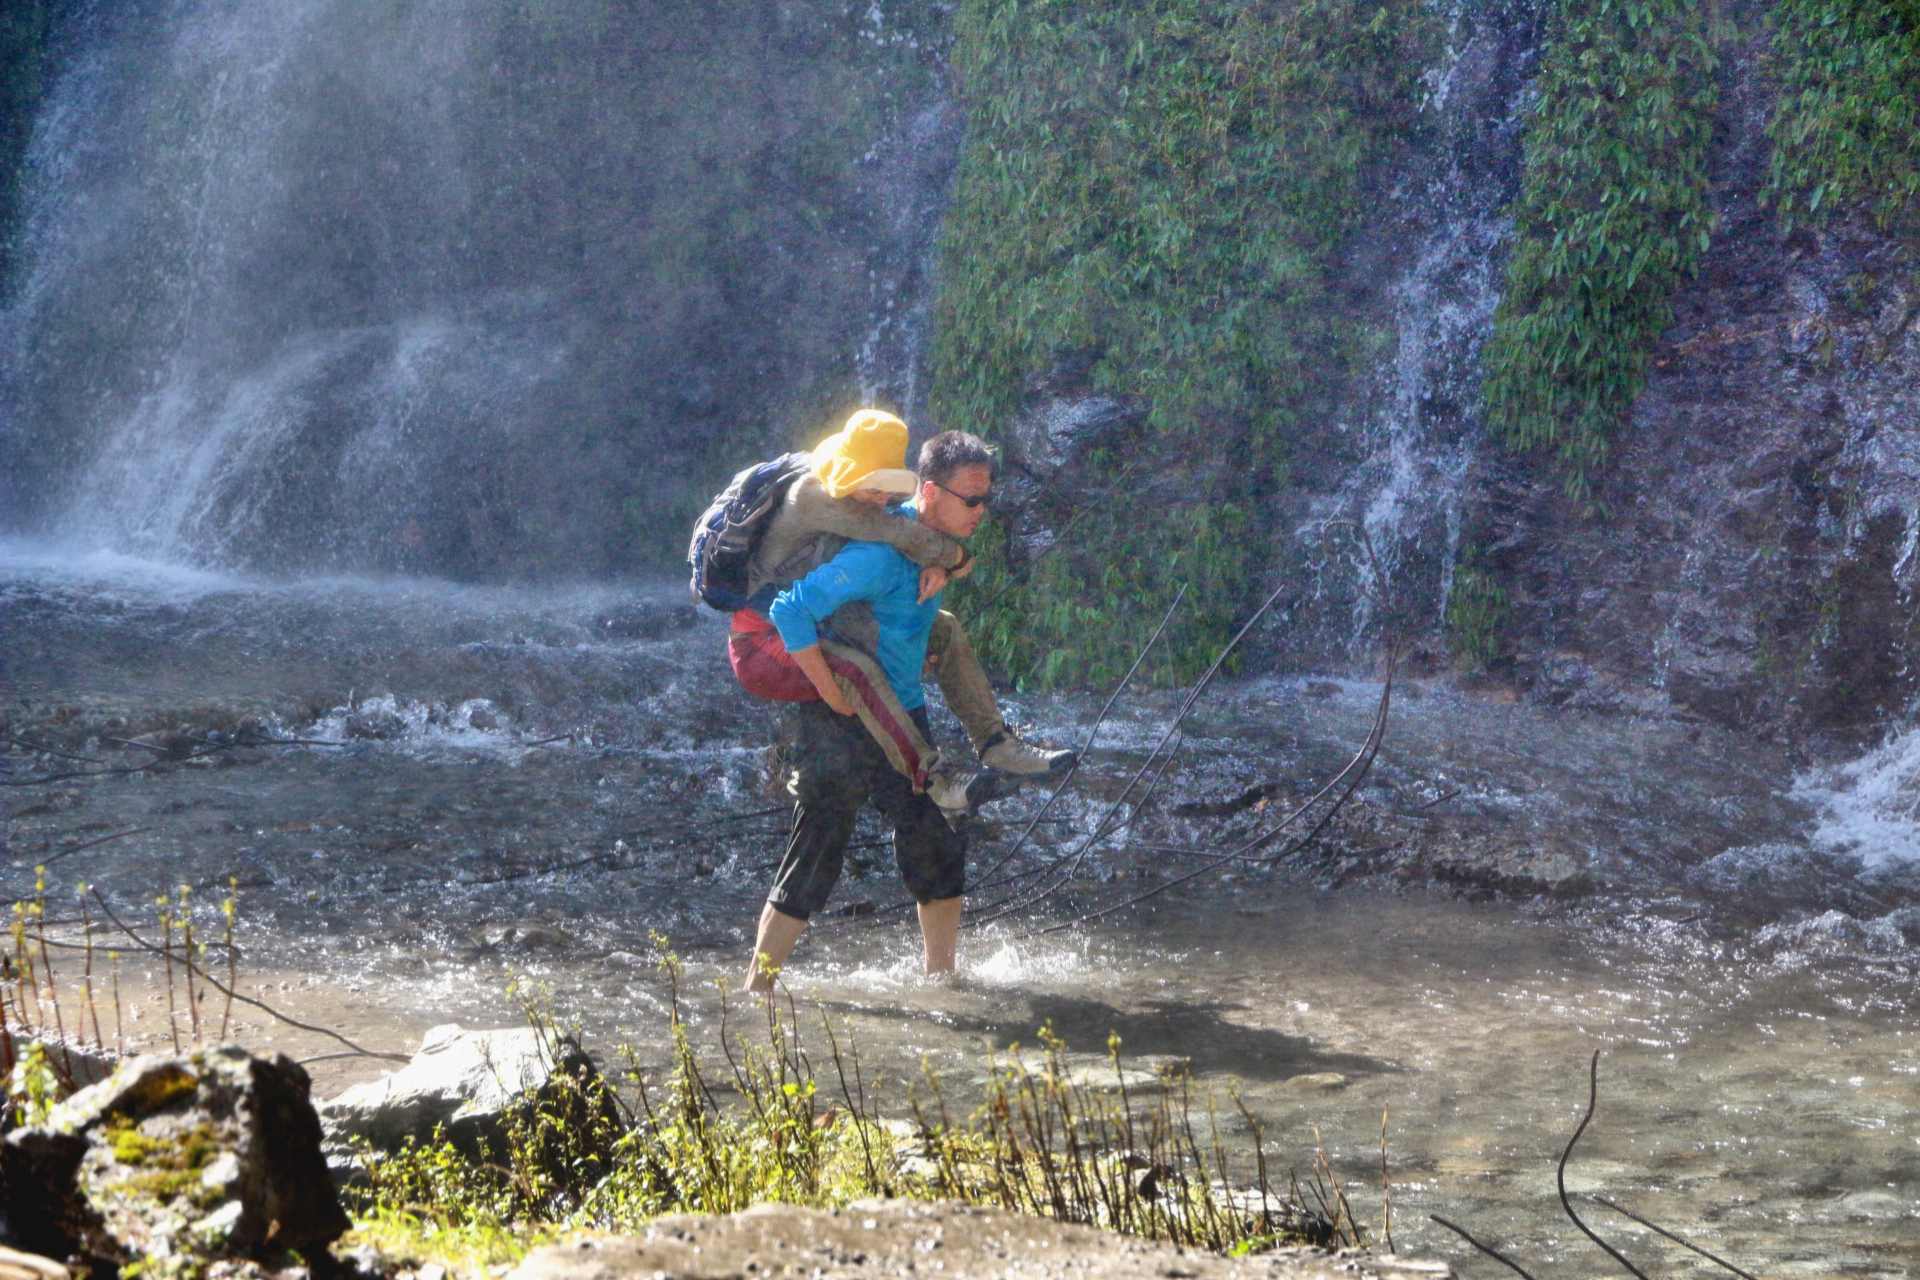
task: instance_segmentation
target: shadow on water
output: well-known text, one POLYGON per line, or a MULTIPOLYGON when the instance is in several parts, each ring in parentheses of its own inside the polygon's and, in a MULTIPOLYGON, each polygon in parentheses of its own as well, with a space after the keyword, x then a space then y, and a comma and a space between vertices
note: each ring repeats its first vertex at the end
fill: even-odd
MULTIPOLYGON (((1150 1001, 1131 1011, 1100 1000, 1049 993, 1011 991, 1003 993, 1025 1001, 1030 1012, 1023 1018, 952 1015, 939 1019, 951 1031, 985 1036, 998 1048, 1035 1044, 1038 1029, 1049 1026, 1073 1052, 1103 1052, 1111 1034, 1120 1036, 1125 1057, 1168 1056, 1186 1059, 1195 1074, 1223 1074, 1250 1080, 1275 1081, 1330 1071, 1352 1076, 1398 1073, 1401 1068, 1368 1055, 1320 1050, 1308 1038, 1236 1023, 1226 1015, 1247 1009, 1245 1005, 1224 1002, 1150 1001)), ((904 1020, 923 1017, 919 1011, 905 1007, 861 1006, 858 1011, 868 1018, 904 1020)))

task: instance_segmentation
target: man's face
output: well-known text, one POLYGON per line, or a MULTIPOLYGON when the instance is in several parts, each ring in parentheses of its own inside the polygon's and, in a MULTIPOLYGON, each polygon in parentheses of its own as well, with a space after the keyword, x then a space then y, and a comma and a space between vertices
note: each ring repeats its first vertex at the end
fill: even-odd
POLYGON ((969 506, 963 499, 984 497, 991 491, 992 479, 990 469, 982 464, 960 468, 941 485, 929 480, 921 484, 917 505, 920 521, 936 531, 962 540, 972 534, 986 514, 985 502, 969 506))

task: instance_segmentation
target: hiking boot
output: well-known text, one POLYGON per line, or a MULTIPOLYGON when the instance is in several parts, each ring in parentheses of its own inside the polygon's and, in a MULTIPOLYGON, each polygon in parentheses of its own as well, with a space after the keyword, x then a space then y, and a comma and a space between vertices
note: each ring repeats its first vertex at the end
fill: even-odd
POLYGON ((1019 778, 1030 778, 1056 776, 1072 766, 1076 759, 1075 751, 1038 748, 1023 741, 1008 730, 1003 729, 990 739, 979 754, 984 765, 1019 778))
POLYGON ((929 771, 926 792, 940 809, 953 829, 960 830, 964 827, 977 807, 1001 796, 1009 790, 1007 775, 993 768, 967 769, 957 761, 950 762, 944 758, 937 761, 929 771))

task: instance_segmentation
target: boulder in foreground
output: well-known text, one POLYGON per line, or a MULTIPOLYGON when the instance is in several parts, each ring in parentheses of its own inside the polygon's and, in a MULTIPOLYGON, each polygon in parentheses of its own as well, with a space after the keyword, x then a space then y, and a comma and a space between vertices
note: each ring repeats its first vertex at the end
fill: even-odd
POLYGON ((426 1140, 440 1126, 457 1146, 473 1154, 481 1138, 497 1136, 512 1111, 539 1098, 559 1072, 593 1071, 583 1052, 568 1040, 556 1040, 534 1028, 470 1032, 453 1023, 429 1029, 417 1054, 400 1071, 355 1086, 322 1104, 319 1111, 331 1152, 340 1157, 356 1138, 384 1151, 397 1148, 409 1137, 426 1140))
POLYGON ((293 1250, 320 1255, 348 1226, 320 1151, 320 1126, 310 1101, 308 1073, 283 1055, 260 1059, 232 1045, 176 1057, 148 1056, 128 1060, 106 1078, 53 1107, 43 1123, 8 1134, 3 1148, 10 1231, 16 1243, 38 1254, 86 1259, 96 1271, 140 1260, 160 1275, 179 1269, 154 1264, 200 1258, 293 1250))
POLYGON ((1249 1258, 1228 1258, 1000 1210, 937 1202, 862 1201, 838 1211, 766 1204, 726 1217, 674 1216, 657 1219, 643 1236, 592 1239, 535 1250, 506 1280, 877 1280, 881 1277, 992 1277, 996 1280, 1122 1280, 1451 1280, 1447 1264, 1376 1256, 1354 1250, 1336 1255, 1290 1249, 1249 1258))

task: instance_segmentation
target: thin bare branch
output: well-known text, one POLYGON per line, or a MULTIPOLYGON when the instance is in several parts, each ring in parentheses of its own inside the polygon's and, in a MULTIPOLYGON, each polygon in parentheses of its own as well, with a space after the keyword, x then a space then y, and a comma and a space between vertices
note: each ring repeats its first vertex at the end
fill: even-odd
POLYGON ((1564 1211, 1577 1227, 1625 1269, 1640 1280, 1650 1279, 1583 1222, 1573 1209, 1565 1185, 1565 1171, 1573 1149, 1593 1118, 1597 1105, 1597 1067, 1600 1051, 1595 1049, 1590 1062, 1590 1097, 1587 1112, 1567 1144, 1557 1167, 1557 1189, 1564 1211))
MULTIPOLYGON (((196 967, 200 977, 218 990, 236 1000, 260 1009, 286 1025, 325 1036, 340 1043, 361 1056, 398 1061, 411 1061, 410 1055, 369 1050, 333 1030, 299 1021, 263 1002, 233 990, 196 967)), ((91 893, 114 926, 137 946, 151 954, 169 955, 158 946, 145 939, 120 919, 96 888, 91 893)))
POLYGON ((1702 1256, 1746 1280, 1758 1280, 1753 1275, 1697 1245, 1605 1197, 1596 1195, 1591 1197, 1598 1203, 1646 1227, 1660 1235, 1702 1256))
POLYGON ((1430 1219, 1458 1235, 1474 1248, 1500 1262, 1527 1280, 1536 1280, 1532 1275, 1517 1263, 1498 1251, 1478 1240, 1461 1227, 1437 1215, 1429 1215, 1430 1219))

